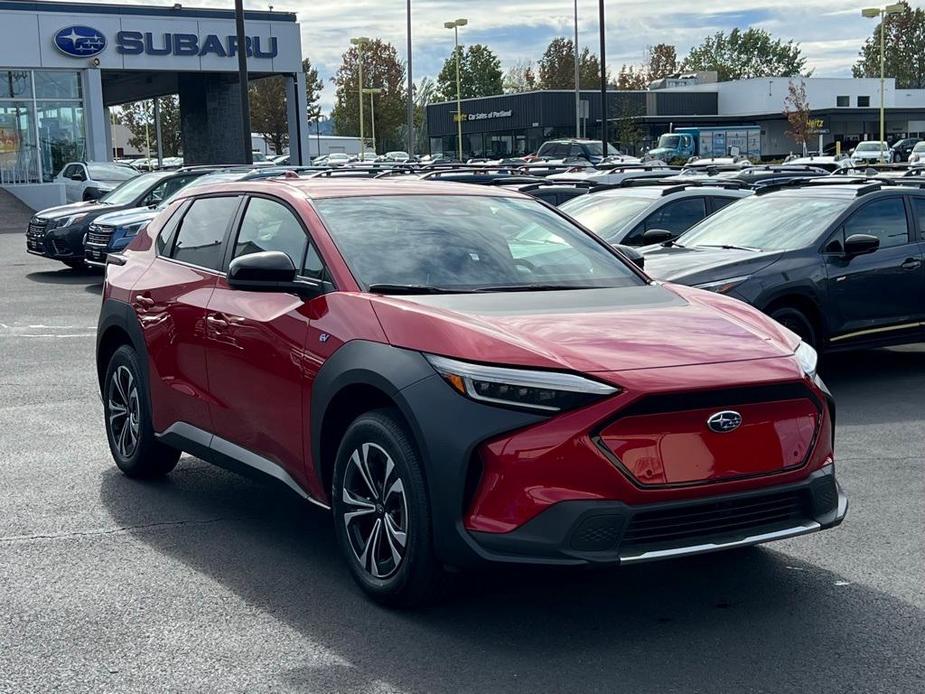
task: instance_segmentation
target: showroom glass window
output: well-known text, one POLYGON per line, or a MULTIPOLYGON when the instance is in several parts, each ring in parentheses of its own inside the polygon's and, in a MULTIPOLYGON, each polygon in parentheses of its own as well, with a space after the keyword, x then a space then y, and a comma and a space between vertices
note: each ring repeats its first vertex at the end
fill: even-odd
POLYGON ((0 184, 50 182, 65 163, 86 158, 86 147, 83 95, 79 72, 63 70, 0 70, 0 184))

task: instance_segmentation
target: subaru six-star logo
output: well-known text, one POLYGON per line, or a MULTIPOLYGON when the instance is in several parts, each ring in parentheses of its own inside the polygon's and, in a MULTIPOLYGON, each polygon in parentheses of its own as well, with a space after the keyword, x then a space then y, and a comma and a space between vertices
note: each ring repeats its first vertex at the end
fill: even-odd
POLYGON ((742 416, 738 412, 732 411, 723 411, 712 415, 707 421, 707 425, 711 431, 718 433, 729 433, 739 428, 742 423, 742 416))
POLYGON ((102 33, 90 27, 76 25, 63 28, 54 35, 54 43, 58 50, 71 57, 88 58, 99 54, 106 48, 106 40, 102 33))

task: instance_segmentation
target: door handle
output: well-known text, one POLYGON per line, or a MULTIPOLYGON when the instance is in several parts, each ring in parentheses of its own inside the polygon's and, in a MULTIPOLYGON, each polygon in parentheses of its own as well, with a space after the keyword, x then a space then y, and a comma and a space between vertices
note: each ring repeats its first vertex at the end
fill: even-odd
POLYGON ((139 294, 134 297, 136 304, 143 308, 152 308, 155 304, 155 300, 149 297, 144 296, 139 294))
POLYGON ((905 270, 916 270, 922 266, 922 261, 914 258, 907 258, 901 265, 900 267, 905 270))
POLYGON ((228 321, 227 321, 222 318, 217 314, 210 314, 205 318, 211 326, 217 329, 227 328, 229 325, 228 321))

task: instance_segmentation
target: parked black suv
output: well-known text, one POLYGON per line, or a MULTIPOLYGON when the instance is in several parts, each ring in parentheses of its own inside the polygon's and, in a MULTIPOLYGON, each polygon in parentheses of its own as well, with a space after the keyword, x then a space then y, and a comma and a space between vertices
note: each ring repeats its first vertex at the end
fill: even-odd
POLYGON ((838 350, 919 342, 925 338, 925 191, 917 184, 863 181, 823 182, 817 179, 764 190, 717 212, 672 242, 643 249, 647 271, 656 278, 706 289, 746 301, 785 325, 818 350, 838 350))
POLYGON ((38 212, 31 218, 26 234, 27 252, 62 262, 70 268, 84 267, 84 240, 91 224, 97 217, 107 213, 131 208, 155 206, 184 186, 210 170, 197 168, 189 171, 159 172, 143 174, 129 180, 96 201, 75 203, 46 209, 38 212))
MULTIPOLYGON (((545 142, 541 145, 537 153, 537 157, 548 160, 552 159, 559 160, 584 160, 596 164, 604 160, 603 146, 599 140, 572 139, 559 139, 545 142)), ((620 156, 620 151, 609 144, 606 156, 620 156)))

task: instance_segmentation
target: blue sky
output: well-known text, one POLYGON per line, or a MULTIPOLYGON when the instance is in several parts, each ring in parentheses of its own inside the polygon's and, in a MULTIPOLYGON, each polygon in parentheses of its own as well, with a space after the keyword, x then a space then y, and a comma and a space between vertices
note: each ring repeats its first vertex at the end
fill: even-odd
MULTIPOLYGON (((872 3, 868 0, 714 0, 691 0, 682 4, 660 0, 607 0, 607 60, 614 72, 623 64, 641 64, 647 46, 663 42, 676 44, 680 56, 710 33, 740 27, 759 26, 782 38, 799 42, 816 76, 848 76, 864 38, 870 34, 875 22, 862 18, 859 9, 872 3)), ((505 67, 521 61, 537 59, 553 37, 573 35, 573 0, 412 0, 414 29, 414 78, 436 74, 452 46, 452 33, 443 28, 443 22, 463 15, 470 23, 460 31, 461 43, 484 42, 498 54, 505 67)), ((311 58, 326 81, 321 104, 328 110, 333 103, 334 90, 328 78, 335 72, 351 36, 380 37, 396 45, 403 59, 405 55, 405 0, 272 0, 274 9, 296 12, 301 23, 303 54, 311 58)), ((579 42, 597 52, 598 40, 597 0, 579 0, 579 42)), ((189 0, 188 6, 232 8, 232 0, 189 0)), ((270 2, 244 1, 247 9, 266 9, 270 2)), ((152 4, 144 0, 125 0, 126 4, 152 4)))

